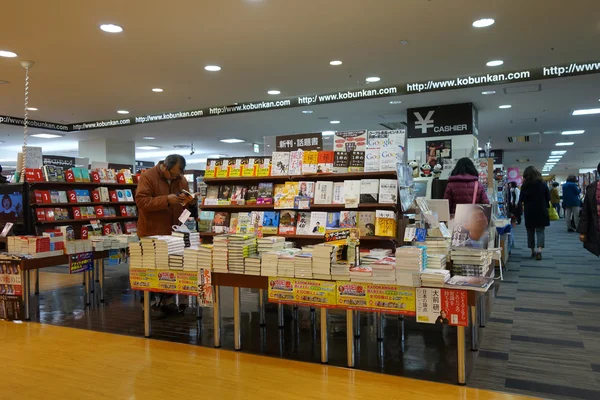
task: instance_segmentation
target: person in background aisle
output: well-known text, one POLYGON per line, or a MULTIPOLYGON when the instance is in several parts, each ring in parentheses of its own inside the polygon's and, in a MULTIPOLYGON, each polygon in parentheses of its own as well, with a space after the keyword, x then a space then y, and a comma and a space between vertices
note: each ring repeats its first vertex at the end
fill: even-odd
POLYGON ((565 209, 565 216, 568 232, 574 232, 572 221, 574 218, 575 227, 578 227, 579 223, 579 211, 581 204, 580 196, 581 190, 577 183, 577 177, 574 175, 569 175, 565 184, 563 184, 563 205, 565 209))
POLYGON ((550 193, 551 197, 551 202, 559 217, 560 219, 561 211, 560 213, 561 208, 560 203, 560 196, 559 189, 558 189, 560 185, 558 182, 553 182, 552 185, 552 189, 550 193))
POLYGON ((521 205, 518 203, 521 192, 517 185, 517 183, 513 181, 514 182, 510 182, 509 203, 509 212, 511 216, 514 216, 516 223, 520 225, 522 220, 522 212, 521 205))
POLYGON ((535 257, 538 261, 542 259, 542 250, 545 246, 545 227, 550 226, 550 220, 548 210, 550 203, 550 193, 547 185, 542 179, 541 174, 535 167, 530 166, 525 169, 523 176, 524 180, 521 190, 519 204, 523 204, 525 223, 527 232, 528 246, 532 251, 531 258, 535 257), (536 246, 536 235, 537 237, 537 249, 536 246))
MULTIPOLYGON (((599 182, 595 181, 587 187, 579 222, 578 227, 578 231, 580 235, 580 241, 584 244, 584 248, 596 256, 600 256, 600 235, 599 231, 600 223, 600 188, 598 188, 599 182)), ((600 164, 597 165, 597 170, 600 175, 600 164)))
POLYGON ((449 208, 451 214, 455 214, 456 204, 490 204, 483 185, 479 184, 479 175, 471 159, 465 157, 460 159, 452 171, 444 194, 444 199, 449 199, 449 208))
MULTIPOLYGON (((172 226, 181 224, 178 219, 185 208, 195 207, 196 199, 186 195, 181 191, 189 189, 189 185, 183 174, 186 164, 185 158, 177 154, 171 154, 157 165, 147 170, 141 174, 136 192, 135 199, 138 209, 138 216, 137 233, 140 238, 155 235, 170 235, 172 231, 172 226)), ((173 295, 167 295, 161 294, 159 303, 153 306, 152 317, 162 317, 166 313, 173 313, 178 311, 173 302, 173 295)), ((184 311, 186 307, 182 307, 179 311, 184 311)))

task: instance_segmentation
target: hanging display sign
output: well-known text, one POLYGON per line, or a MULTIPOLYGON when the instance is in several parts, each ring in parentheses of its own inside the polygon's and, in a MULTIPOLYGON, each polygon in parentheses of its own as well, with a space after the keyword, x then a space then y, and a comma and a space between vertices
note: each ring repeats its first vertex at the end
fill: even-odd
POLYGON ((453 290, 433 288, 416 288, 416 316, 417 322, 442 325, 468 326, 468 300, 467 291, 463 290, 453 290))
MULTIPOLYGON (((64 131, 78 131, 96 129, 121 127, 137 124, 151 123, 193 118, 198 118, 250 112, 282 109, 294 107, 301 107, 393 96, 461 89, 481 86, 504 85, 513 83, 600 73, 600 62, 595 61, 586 63, 575 63, 495 73, 480 74, 443 79, 404 83, 390 86, 366 88, 311 95, 304 95, 276 100, 270 100, 236 103, 232 105, 207 107, 206 108, 144 115, 120 119, 114 119, 83 122, 66 125, 42 121, 28 120, 28 126, 36 128, 64 131)), ((22 118, 7 116, 0 116, 0 124, 23 126, 24 122, 22 118)))
POLYGON ((307 151, 312 150, 322 150, 323 148, 322 133, 306 133, 308 134, 289 135, 276 137, 276 151, 290 151, 303 150, 307 151))
POLYGON ((136 160, 135 163, 135 173, 137 173, 143 170, 151 168, 155 166, 155 163, 151 161, 144 161, 136 160))
POLYGON ((71 168, 76 166, 76 161, 74 157, 57 156, 49 155, 42 155, 42 161, 43 165, 56 166, 66 168, 71 168))
POLYGON ((491 150, 489 156, 489 157, 487 155, 485 151, 486 150, 479 150, 478 153, 478 158, 488 158, 492 158, 494 164, 503 164, 503 150, 491 150))
POLYGON ((130 282, 132 290, 137 290, 175 294, 180 294, 198 296, 198 272, 159 270, 136 268, 130 268, 130 282))
POLYGON ((85 252, 83 253, 71 254, 69 257, 69 268, 70 274, 78 273, 90 270, 93 268, 93 252, 85 252))
POLYGON ((477 111, 472 103, 463 103, 461 104, 456 104, 415 108, 407 110, 407 122, 408 138, 418 138, 442 136, 464 135, 469 134, 474 135, 478 135, 478 118, 477 111))
POLYGON ((24 317, 24 313, 22 297, 22 287, 19 260, 7 259, 0 259, 0 319, 11 320, 22 320, 24 317))

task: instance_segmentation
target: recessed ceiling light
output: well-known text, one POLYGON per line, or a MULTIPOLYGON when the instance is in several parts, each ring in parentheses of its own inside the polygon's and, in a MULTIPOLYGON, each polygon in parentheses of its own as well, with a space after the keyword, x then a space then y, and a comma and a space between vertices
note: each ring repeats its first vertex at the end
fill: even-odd
POLYGON ((135 149, 142 150, 156 150, 161 148, 160 146, 146 145, 144 146, 135 147, 137 148, 135 149))
POLYGON ((144 136, 143 139, 148 140, 153 140, 156 138, 152 136, 144 136))
POLYGON ((370 82, 371 83, 380 81, 380 78, 378 77, 368 77, 367 79, 366 77, 366 82, 370 82))
POLYGON ((123 31, 123 28, 120 26, 113 24, 102 24, 101 26, 100 24, 100 29, 105 32, 112 33, 119 33, 123 31))
POLYGON ((216 72, 221 70, 221 67, 217 65, 207 65, 206 67, 205 65, 205 70, 213 72, 216 72))
POLYGON ((593 109, 584 109, 574 110, 572 114, 574 116, 583 115, 600 114, 600 108, 597 108, 593 109))
POLYGON ((40 133, 36 134, 33 134, 29 136, 40 138, 44 138, 47 139, 64 137, 66 135, 62 134, 46 133, 40 133))
POLYGON ((267 93, 270 95, 279 95, 281 92, 278 90, 269 90, 267 93))
POLYGON ((496 91, 494 90, 490 90, 488 91, 484 91, 483 90, 482 95, 489 95, 496 94, 496 91))
POLYGON ((338 60, 333 60, 335 61, 330 61, 330 65, 334 66, 338 66, 342 64, 342 61, 338 60))
POLYGON ((401 101, 399 100, 393 100, 388 102, 390 103, 388 104, 401 104, 401 101))
POLYGON ((500 105, 499 108, 502 109, 508 109, 512 107, 511 105, 500 105))
POLYGON ((38 111, 38 108, 32 107, 28 107, 27 110, 30 111, 38 111))
POLYGON ((330 136, 335 134, 335 131, 323 131, 322 134, 324 136, 330 136))
POLYGON ((559 155, 557 156, 549 156, 549 160, 552 160, 557 161, 559 160, 563 157, 559 155))
POLYGON ((400 44, 404 45, 408 45, 410 43, 406 40, 402 40, 401 39, 400 44))
POLYGON ((302 113, 305 114, 311 114, 314 112, 311 110, 303 110, 302 113))
POLYGON ((221 142, 228 143, 241 143, 245 142, 245 140, 237 139, 233 138, 231 139, 224 139, 220 140, 221 142))
POLYGON ((17 54, 13 52, 5 50, 0 50, 0 57, 13 58, 17 57, 17 54))
POLYGON ((474 21, 472 24, 473 27, 480 28, 487 27, 493 25, 495 22, 495 20, 490 18, 484 18, 474 21))
POLYGON ((118 110, 117 113, 120 114, 129 114, 129 111, 125 110, 118 110))
POLYGON ((340 121, 338 120, 333 120, 329 122, 332 124, 340 124, 340 121))
POLYGON ((551 151, 551 155, 562 155, 566 154, 567 151, 566 150, 562 150, 560 151, 551 151))
POLYGON ((225 154, 212 154, 214 155, 209 155, 206 157, 211 158, 220 158, 227 157, 227 155, 225 154))
POLYGON ((163 89, 161 88, 153 88, 152 90, 153 92, 157 92, 158 93, 163 92, 163 89))
POLYGON ((562 135, 577 135, 582 134, 586 131, 584 130, 573 130, 569 131, 564 131, 563 130, 562 135))
POLYGON ((555 144, 557 145, 555 146, 571 146, 575 143, 573 142, 560 142, 555 144))
POLYGON ((503 65, 504 62, 501 60, 493 60, 486 63, 486 65, 490 67, 494 67, 498 66, 503 65))

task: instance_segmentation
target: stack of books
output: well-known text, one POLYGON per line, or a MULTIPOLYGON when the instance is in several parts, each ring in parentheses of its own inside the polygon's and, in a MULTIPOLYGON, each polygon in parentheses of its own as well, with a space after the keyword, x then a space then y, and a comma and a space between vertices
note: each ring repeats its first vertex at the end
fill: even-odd
POLYGON ((354 266, 350 268, 349 277, 350 275, 350 281, 354 282, 371 283, 373 282, 373 273, 371 267, 359 266, 354 266))
POLYGON ((492 261, 491 254, 486 250, 461 247, 459 248, 453 248, 452 251, 453 269, 454 275, 469 276, 486 276, 489 272, 492 261))
POLYGON ((229 236, 228 250, 229 254, 228 265, 230 273, 244 274, 245 258, 256 254, 257 244, 256 238, 254 235, 242 234, 233 234, 229 236))
POLYGON ((313 249, 312 262, 313 279, 331 280, 331 266, 333 262, 337 261, 337 254, 340 246, 323 243, 315 246, 313 249))
POLYGON ((425 246, 404 246, 396 249, 396 283, 399 285, 413 287, 420 287, 421 285, 420 273, 427 267, 427 252, 425 246))
POLYGON ((141 241, 136 243, 131 243, 129 247, 130 260, 129 264, 130 268, 144 268, 143 261, 143 251, 141 241))
POLYGON ((428 247, 427 256, 427 268, 430 269, 441 269, 445 270, 446 269, 447 257, 446 255, 436 254, 431 254, 429 253, 429 249, 428 247))
POLYGON ((169 268, 170 270, 174 270, 183 271, 184 269, 184 255, 182 254, 172 254, 168 256, 169 262, 169 268))
POLYGON ((350 278, 350 265, 346 262, 342 261, 338 261, 331 264, 331 276, 332 280, 339 281, 348 281, 350 278))
POLYGON ((76 254, 85 252, 89 252, 93 251, 92 240, 70 240, 64 242, 65 245, 64 250, 65 254, 76 254))
POLYGON ((430 287, 444 287, 444 284, 450 280, 450 271, 443 269, 433 269, 427 268, 421 273, 421 277, 422 285, 430 287))
POLYGON ((281 253, 278 259, 277 268, 277 276, 282 277, 289 277, 293 278, 295 275, 295 256, 291 254, 287 253, 281 253))
POLYGON ((312 262, 312 255, 309 253, 302 253, 294 257, 294 277, 298 278, 313 279, 312 262))
POLYGON ((229 273, 228 264, 228 252, 229 235, 218 235, 213 238, 213 251, 212 264, 214 272, 225 273, 229 273))
POLYGON ((258 253, 261 254, 265 252, 279 251, 284 249, 285 245, 285 237, 273 236, 271 237, 266 237, 258 239, 257 242, 258 247, 257 248, 258 253))
POLYGON ((156 239, 154 243, 155 247, 156 263, 157 269, 169 269, 170 255, 178 255, 182 256, 185 246, 183 238, 170 235, 162 235, 153 237, 156 239))
POLYGON ((270 276, 275 277, 278 273, 278 260, 280 253, 276 251, 265 252, 261 253, 261 276, 270 276))
POLYGON ((371 265, 372 273, 373 274, 372 281, 373 283, 386 284, 396 284, 396 275, 395 266, 396 262, 395 258, 391 257, 386 257, 378 261, 377 261, 371 265))
POLYGON ((428 255, 434 254, 448 256, 450 253, 451 243, 450 239, 441 238, 433 237, 427 237, 426 241, 423 244, 427 247, 427 251, 428 255))
POLYGON ((244 274, 249 275, 261 276, 261 257, 258 255, 252 255, 244 259, 245 267, 244 274))
POLYGON ((183 258, 183 271, 198 271, 198 259, 199 251, 198 247, 188 247, 184 249, 183 258))
POLYGON ((155 243, 155 239, 152 237, 146 237, 141 239, 142 251, 142 262, 143 268, 150 269, 156 269, 156 262, 155 243))
POLYGON ((213 244, 202 244, 198 246, 197 263, 197 269, 205 269, 212 270, 213 258, 213 244))

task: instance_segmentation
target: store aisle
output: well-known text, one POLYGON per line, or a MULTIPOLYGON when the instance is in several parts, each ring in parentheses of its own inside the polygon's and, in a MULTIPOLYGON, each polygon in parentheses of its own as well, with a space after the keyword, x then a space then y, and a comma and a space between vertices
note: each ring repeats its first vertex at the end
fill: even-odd
POLYGON ((526 233, 524 227, 517 227, 515 245, 504 281, 500 286, 489 322, 483 332, 483 339, 469 386, 538 396, 555 399, 600 399, 600 260, 583 249, 577 234, 567 232, 564 219, 553 223, 546 231, 546 245, 543 260, 539 261, 530 258, 530 250, 526 248, 526 233))
POLYGON ((366 372, 252 355, 167 342, 32 323, 19 324, 0 321, 0 340, 3 344, 0 361, 3 367, 5 380, 11 383, 0 390, 0 399, 31 399, 35 398, 54 399, 150 399, 181 398, 223 399, 259 399, 284 397, 288 399, 329 399, 333 398, 356 399, 371 398, 438 399, 518 400, 522 397, 456 386, 426 382, 366 372))

